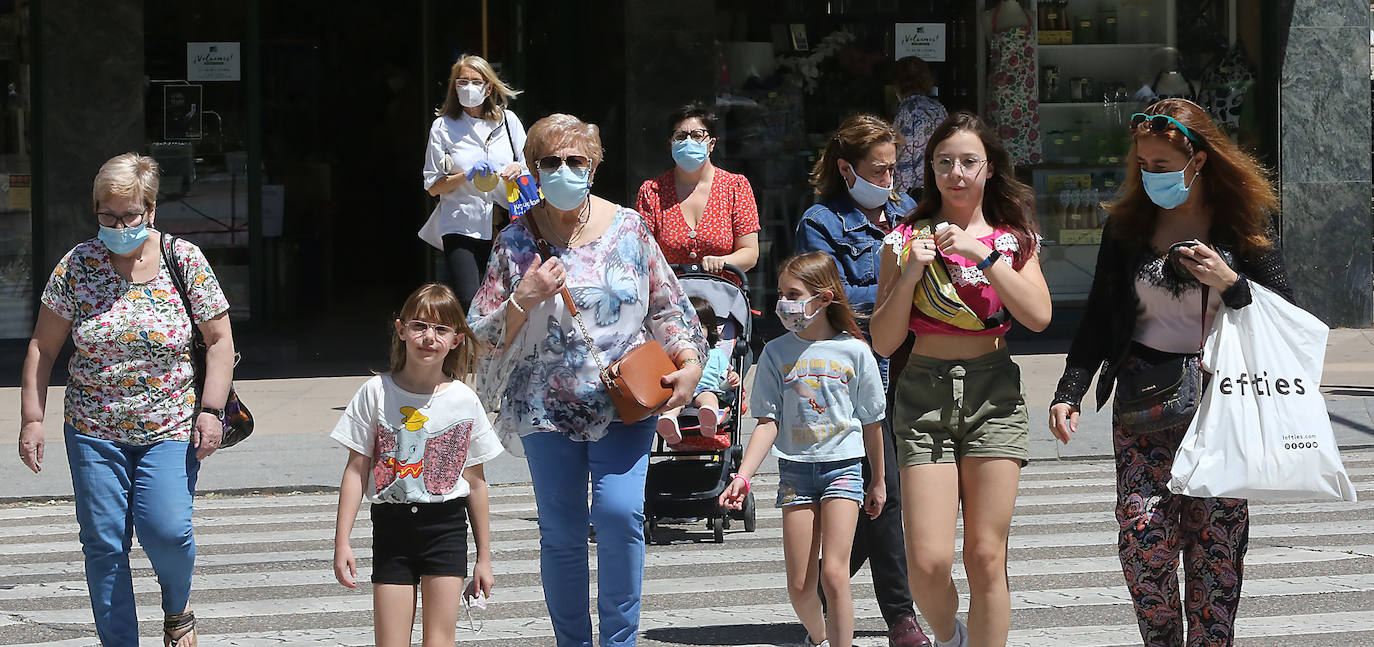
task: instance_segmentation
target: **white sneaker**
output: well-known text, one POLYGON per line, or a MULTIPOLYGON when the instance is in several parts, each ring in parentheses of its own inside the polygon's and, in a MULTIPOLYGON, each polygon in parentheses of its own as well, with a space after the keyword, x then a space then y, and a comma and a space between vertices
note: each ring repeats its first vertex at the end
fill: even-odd
POLYGON ((828 640, 824 639, 818 644, 810 642, 809 634, 803 638, 803 642, 797 643, 797 647, 829 647, 829 643, 828 640))
POLYGON ((934 639, 934 647, 968 647, 969 641, 966 626, 956 618, 955 621, 956 626, 954 635, 948 642, 944 642, 934 639))
POLYGON ((678 423, 675 417, 665 416, 660 416, 656 426, 656 431, 664 440, 667 445, 674 445, 679 443, 683 440, 678 423))

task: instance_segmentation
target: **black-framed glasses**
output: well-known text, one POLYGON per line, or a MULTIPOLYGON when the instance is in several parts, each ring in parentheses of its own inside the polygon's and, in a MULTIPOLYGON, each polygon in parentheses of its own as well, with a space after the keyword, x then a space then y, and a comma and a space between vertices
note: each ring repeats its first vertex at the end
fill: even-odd
POLYGON ((678 130, 674 131, 671 137, 671 141, 680 142, 686 140, 689 136, 693 141, 702 142, 710 138, 710 132, 705 129, 699 128, 688 131, 684 130, 678 130))
POLYGON ((588 157, 580 155, 570 155, 566 157, 561 157, 554 155, 541 157, 536 160, 537 168, 541 171, 551 173, 557 171, 560 167, 565 165, 569 168, 576 172, 583 173, 590 169, 591 161, 588 157))
POLYGON ((936 173, 940 175, 948 175, 952 173, 957 166, 967 175, 974 175, 979 169, 988 160, 972 156, 960 159, 945 157, 933 160, 932 166, 936 173))
POLYGON ((483 80, 460 79, 462 78, 454 80, 457 87, 464 87, 470 85, 481 88, 486 86, 487 82, 483 80))
POLYGON ((147 213, 146 211, 133 211, 122 214, 118 214, 108 211, 99 211, 96 213, 98 222, 101 226, 110 227, 122 226, 123 227, 135 227, 143 223, 147 213))
POLYGON ((451 337, 457 334, 456 328, 447 325, 430 323, 420 320, 410 320, 404 324, 404 330, 415 337, 422 337, 428 330, 433 329, 435 333, 436 337, 451 337))
POLYGON ((1152 115, 1144 113, 1134 113, 1131 117, 1131 129, 1136 129, 1143 123, 1148 122, 1150 131, 1154 133, 1166 132, 1171 125, 1181 132, 1190 142, 1196 145, 1202 145, 1202 141, 1192 134, 1188 128, 1172 116, 1166 115, 1152 115))

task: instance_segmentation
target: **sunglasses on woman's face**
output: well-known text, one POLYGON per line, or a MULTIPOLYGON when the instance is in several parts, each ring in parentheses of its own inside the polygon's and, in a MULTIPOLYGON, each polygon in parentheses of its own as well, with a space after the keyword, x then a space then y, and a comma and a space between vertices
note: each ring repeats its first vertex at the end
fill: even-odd
POLYGON ((1197 145, 1201 145, 1201 141, 1193 135, 1189 129, 1173 117, 1166 115, 1151 115, 1144 113, 1134 113, 1131 117, 1131 129, 1136 129, 1143 123, 1148 122, 1150 131, 1154 133, 1166 132, 1171 125, 1178 130, 1191 142, 1197 145))
POLYGON ((561 157, 554 155, 550 155, 539 158, 536 162, 538 169, 545 172, 552 173, 558 170, 561 166, 565 165, 574 171, 581 173, 585 173, 590 167, 591 162, 589 158, 579 155, 572 155, 565 157, 561 157))

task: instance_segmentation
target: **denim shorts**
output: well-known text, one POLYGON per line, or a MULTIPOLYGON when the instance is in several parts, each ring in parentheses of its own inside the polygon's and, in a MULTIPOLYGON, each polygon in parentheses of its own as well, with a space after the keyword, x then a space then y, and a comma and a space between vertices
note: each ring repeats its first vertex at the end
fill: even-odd
POLYGON ((855 458, 824 462, 801 462, 778 458, 779 480, 776 507, 813 504, 829 498, 844 498, 862 503, 864 496, 864 482, 862 472, 862 458, 855 458))

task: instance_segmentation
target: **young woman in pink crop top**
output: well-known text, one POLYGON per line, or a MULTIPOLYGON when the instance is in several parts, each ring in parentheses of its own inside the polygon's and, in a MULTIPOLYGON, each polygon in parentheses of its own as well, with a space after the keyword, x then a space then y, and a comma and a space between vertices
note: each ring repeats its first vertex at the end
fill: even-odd
POLYGON ((1049 325, 1051 300, 1038 260, 1039 239, 1033 217, 1033 190, 1015 179, 1007 149, 990 128, 970 112, 955 113, 933 132, 924 160, 926 195, 893 233, 883 248, 876 309, 870 324, 876 352, 891 355, 913 331, 916 336, 909 363, 894 381, 893 425, 897 440, 910 586, 915 602, 941 644, 1004 645, 1010 624, 1010 599, 1006 569, 1006 548, 1021 468, 1028 457, 1028 422, 1019 370, 1007 352, 1005 334, 1012 318, 1038 333, 1049 325), (912 305, 923 276, 940 255, 961 300, 971 310, 958 325, 934 319, 912 305), (972 599, 967 627, 954 617, 959 602, 952 576, 956 524, 962 499, 964 528, 963 555, 972 599))

